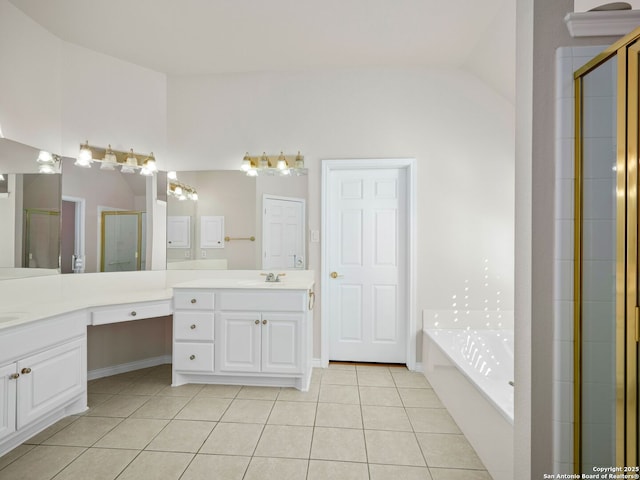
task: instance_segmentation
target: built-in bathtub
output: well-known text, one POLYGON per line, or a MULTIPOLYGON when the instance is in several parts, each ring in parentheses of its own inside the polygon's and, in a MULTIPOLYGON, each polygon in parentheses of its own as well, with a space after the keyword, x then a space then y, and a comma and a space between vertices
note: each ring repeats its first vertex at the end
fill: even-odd
POLYGON ((514 479, 513 460, 513 416, 514 412, 513 359, 513 330, 450 329, 426 328, 423 332, 423 363, 426 377, 445 406, 476 451, 494 480, 510 480, 514 479))

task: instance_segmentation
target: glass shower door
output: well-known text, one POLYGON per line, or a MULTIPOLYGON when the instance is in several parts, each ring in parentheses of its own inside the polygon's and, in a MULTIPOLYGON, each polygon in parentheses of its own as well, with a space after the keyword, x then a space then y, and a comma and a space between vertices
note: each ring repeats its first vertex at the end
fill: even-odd
POLYGON ((24 268, 36 268, 55 269, 59 266, 60 228, 60 215, 59 211, 52 210, 34 209, 29 208, 25 210, 25 225, 23 265, 24 268))
POLYGON ((142 212, 104 211, 102 215, 102 239, 101 272, 129 271, 141 270, 142 228, 142 212))

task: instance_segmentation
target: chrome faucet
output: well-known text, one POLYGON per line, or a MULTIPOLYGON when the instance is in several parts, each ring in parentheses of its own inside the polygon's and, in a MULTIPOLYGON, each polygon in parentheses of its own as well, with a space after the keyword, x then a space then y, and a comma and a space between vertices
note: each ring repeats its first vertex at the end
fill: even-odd
POLYGON ((280 282, 280 276, 284 276, 287 274, 283 273, 275 274, 271 272, 263 275, 266 275, 266 282, 280 282))

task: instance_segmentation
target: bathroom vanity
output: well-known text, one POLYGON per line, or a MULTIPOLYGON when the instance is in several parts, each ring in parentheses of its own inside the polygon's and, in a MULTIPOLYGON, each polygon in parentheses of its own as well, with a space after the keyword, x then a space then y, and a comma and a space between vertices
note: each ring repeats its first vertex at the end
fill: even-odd
MULTIPOLYGON (((87 409, 87 326, 160 318, 173 314, 173 386, 190 383, 285 386, 308 390, 312 365, 313 298, 314 275, 312 271, 289 272, 285 281, 269 283, 256 271, 201 271, 161 271, 40 277, 4 281, 0 297, 0 457, 64 416, 81 413, 87 409), (38 300, 34 301, 33 293, 38 292, 38 300)), ((110 372, 92 378, 142 367, 126 364, 113 366, 110 372)))
POLYGON ((230 286, 218 281, 202 280, 174 287, 173 361, 173 386, 190 383, 260 385, 295 387, 304 391, 308 390, 311 375, 312 325, 311 309, 313 305, 313 295, 308 284, 301 282, 288 282, 276 283, 239 281, 230 286))

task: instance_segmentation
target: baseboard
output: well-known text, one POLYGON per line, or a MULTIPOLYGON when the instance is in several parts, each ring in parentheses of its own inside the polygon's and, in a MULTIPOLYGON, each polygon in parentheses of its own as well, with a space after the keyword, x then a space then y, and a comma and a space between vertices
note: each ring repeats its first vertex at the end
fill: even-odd
POLYGON ((136 370, 164 364, 172 363, 172 355, 162 355, 132 362, 92 370, 87 372, 87 379, 92 380, 118 374, 136 370))
POLYGON ((312 361, 312 367, 315 368, 323 368, 321 358, 313 358, 312 361))
POLYGON ((415 365, 415 369, 414 371, 422 373, 424 373, 424 367, 422 362, 416 362, 415 365))

